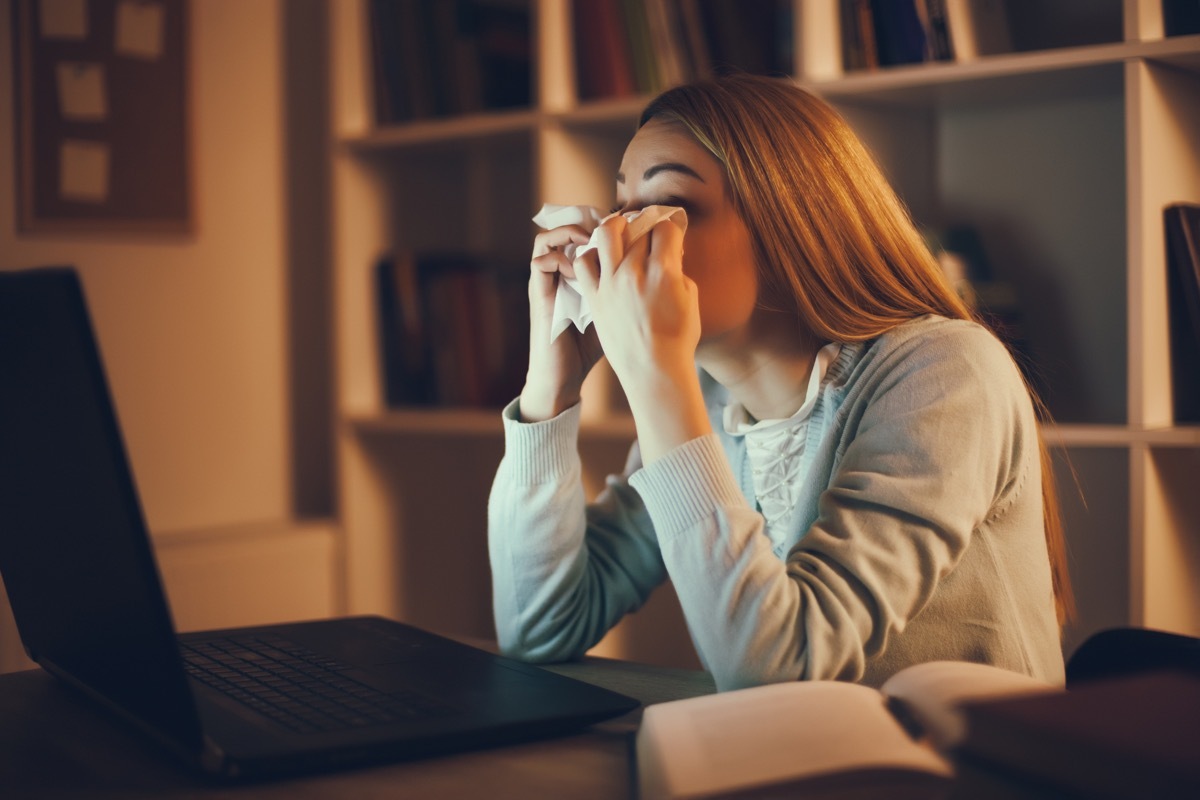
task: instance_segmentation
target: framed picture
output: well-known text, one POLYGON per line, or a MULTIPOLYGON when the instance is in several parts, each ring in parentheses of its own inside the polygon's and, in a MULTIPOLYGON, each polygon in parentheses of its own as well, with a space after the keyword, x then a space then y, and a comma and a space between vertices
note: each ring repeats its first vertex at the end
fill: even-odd
POLYGON ((186 233, 193 231, 188 73, 187 0, 14 0, 14 52, 16 84, 18 228, 21 233, 62 232, 131 232, 186 233))

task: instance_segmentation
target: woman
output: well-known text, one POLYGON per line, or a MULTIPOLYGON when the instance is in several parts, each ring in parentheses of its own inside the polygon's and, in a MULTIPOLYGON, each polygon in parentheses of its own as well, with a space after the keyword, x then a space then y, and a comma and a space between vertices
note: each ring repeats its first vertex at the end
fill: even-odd
POLYGON ((738 75, 672 89, 649 104, 625 153, 616 185, 618 211, 658 204, 686 208, 688 232, 665 220, 625 250, 620 213, 599 225, 592 250, 572 262, 563 252, 590 239, 580 226, 564 226, 537 235, 530 268, 531 350, 525 389, 505 413, 506 447, 489 502, 489 538, 498 639, 504 652, 539 662, 579 657, 668 576, 674 584, 699 656, 722 690, 782 680, 839 679, 877 685, 910 663, 942 659, 986 662, 1056 683, 1064 679, 1059 625, 1070 601, 1053 486, 1030 394, 1004 345, 979 324, 949 286, 903 207, 849 127, 828 105, 785 80, 738 75), (580 386, 601 354, 606 356, 629 401, 638 436, 626 468, 591 506, 585 503, 576 448, 580 386), (592 309, 593 327, 548 336, 556 285, 573 277, 592 309))

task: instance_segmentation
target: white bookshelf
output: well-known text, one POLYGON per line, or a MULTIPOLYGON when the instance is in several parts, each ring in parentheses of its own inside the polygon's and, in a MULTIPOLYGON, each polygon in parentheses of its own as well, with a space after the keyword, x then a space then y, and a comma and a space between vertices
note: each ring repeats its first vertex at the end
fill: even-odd
MULTIPOLYGON (((827 0, 796 0, 796 79, 833 102, 860 131, 921 223, 968 223, 981 233, 997 274, 1017 288, 1055 422, 1046 432, 1057 453, 1068 458, 1084 494, 1080 499, 1065 459, 1060 480, 1081 617, 1066 639, 1068 651, 1091 631, 1113 625, 1136 624, 1200 634, 1200 425, 1175 425, 1171 416, 1162 206, 1170 201, 1200 202, 1200 36, 1164 38, 1157 0, 1108 0, 1091 5, 1119 23, 1112 40, 858 74, 841 74, 836 29, 827 0)), ((330 5, 334 148, 332 152, 339 510, 344 536, 348 611, 387 614, 453 633, 489 635, 491 621, 484 519, 486 493, 502 448, 499 414, 490 410, 383 408, 378 372, 371 268, 384 250, 462 246, 526 261, 533 230, 529 218, 543 202, 611 204, 615 171, 645 98, 580 103, 576 100, 569 0, 533 0, 536 90, 534 108, 376 128, 372 123, 366 4, 358 0, 334 0, 330 5)), ((586 387, 583 447, 590 491, 620 465, 634 432, 610 376, 602 372, 586 387)), ((677 664, 690 661, 669 588, 601 645, 602 652, 677 664)), ((1069 22, 1081 5, 1074 0, 1054 0, 1040 5, 1039 35, 1053 42, 1056 2, 1069 22)))

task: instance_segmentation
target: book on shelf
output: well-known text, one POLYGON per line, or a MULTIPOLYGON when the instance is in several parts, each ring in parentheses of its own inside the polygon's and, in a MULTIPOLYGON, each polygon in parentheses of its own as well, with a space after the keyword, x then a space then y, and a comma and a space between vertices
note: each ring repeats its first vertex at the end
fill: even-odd
POLYGON ((495 260, 466 255, 398 253, 379 259, 375 270, 378 343, 384 404, 390 408, 405 406, 500 407, 520 391, 528 345, 527 274, 495 260))
POLYGON ((840 22, 843 66, 846 72, 869 71, 882 67, 941 61, 969 61, 981 56, 1009 52, 1013 49, 1006 0, 836 0, 840 5, 838 17, 840 22))
POLYGON ((876 44, 874 19, 871 6, 871 0, 840 0, 840 30, 842 41, 843 67, 846 72, 875 70, 879 67, 878 48, 876 44))
POLYGON ((976 229, 967 225, 954 225, 938 232, 926 227, 923 233, 930 248, 941 266, 946 277, 956 292, 981 322, 991 329, 1008 348, 1020 368, 1032 385, 1038 386, 1040 380, 1033 367, 1034 363, 1026 327, 1024 308, 1015 285, 996 276, 981 237, 976 229))
POLYGON ((616 98, 634 94, 650 94, 723 71, 735 70, 763 74, 790 75, 792 64, 792 0, 759 0, 750 3, 737 0, 577 0, 572 4, 578 91, 580 100, 616 98))
POLYGON ((530 106, 532 98, 532 38, 529 6, 494 0, 370 0, 369 21, 371 32, 371 57, 376 123, 386 124, 467 114, 481 111, 530 106))
POLYGON ((1164 30, 1165 36, 1179 36, 1200 34, 1200 0, 1162 0, 1162 7, 1164 30))
POLYGON ((1200 423, 1200 204, 1171 204, 1164 209, 1164 232, 1166 241, 1171 365, 1174 418, 1176 422, 1200 423))
POLYGON ((918 12, 918 5, 924 6, 923 0, 874 0, 871 4, 879 65, 883 67, 916 63, 930 60, 929 40, 922 17, 918 12))
POLYGON ((573 7, 573 22, 579 98, 584 100, 627 97, 637 93, 630 57, 629 41, 624 32, 624 21, 617 0, 576 0, 573 7))
POLYGON ((971 701, 1059 692, 1056 688, 1027 676, 983 664, 941 661, 914 665, 898 672, 880 688, 837 681, 793 681, 731 691, 647 706, 636 739, 638 782, 643 800, 764 797, 929 798, 946 796, 954 780, 953 751, 966 734, 962 708, 971 701))

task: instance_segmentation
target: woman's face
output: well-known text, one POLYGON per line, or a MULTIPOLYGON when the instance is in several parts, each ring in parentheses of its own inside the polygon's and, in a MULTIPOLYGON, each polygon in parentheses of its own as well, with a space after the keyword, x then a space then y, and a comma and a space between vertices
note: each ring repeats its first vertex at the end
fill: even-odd
POLYGON ((688 225, 683 244, 683 270, 697 284, 702 344, 745 328, 755 308, 758 285, 750 234, 733 206, 723 165, 679 124, 655 118, 639 129, 626 149, 617 178, 617 210, 634 211, 650 205, 682 206, 687 212, 688 225))

